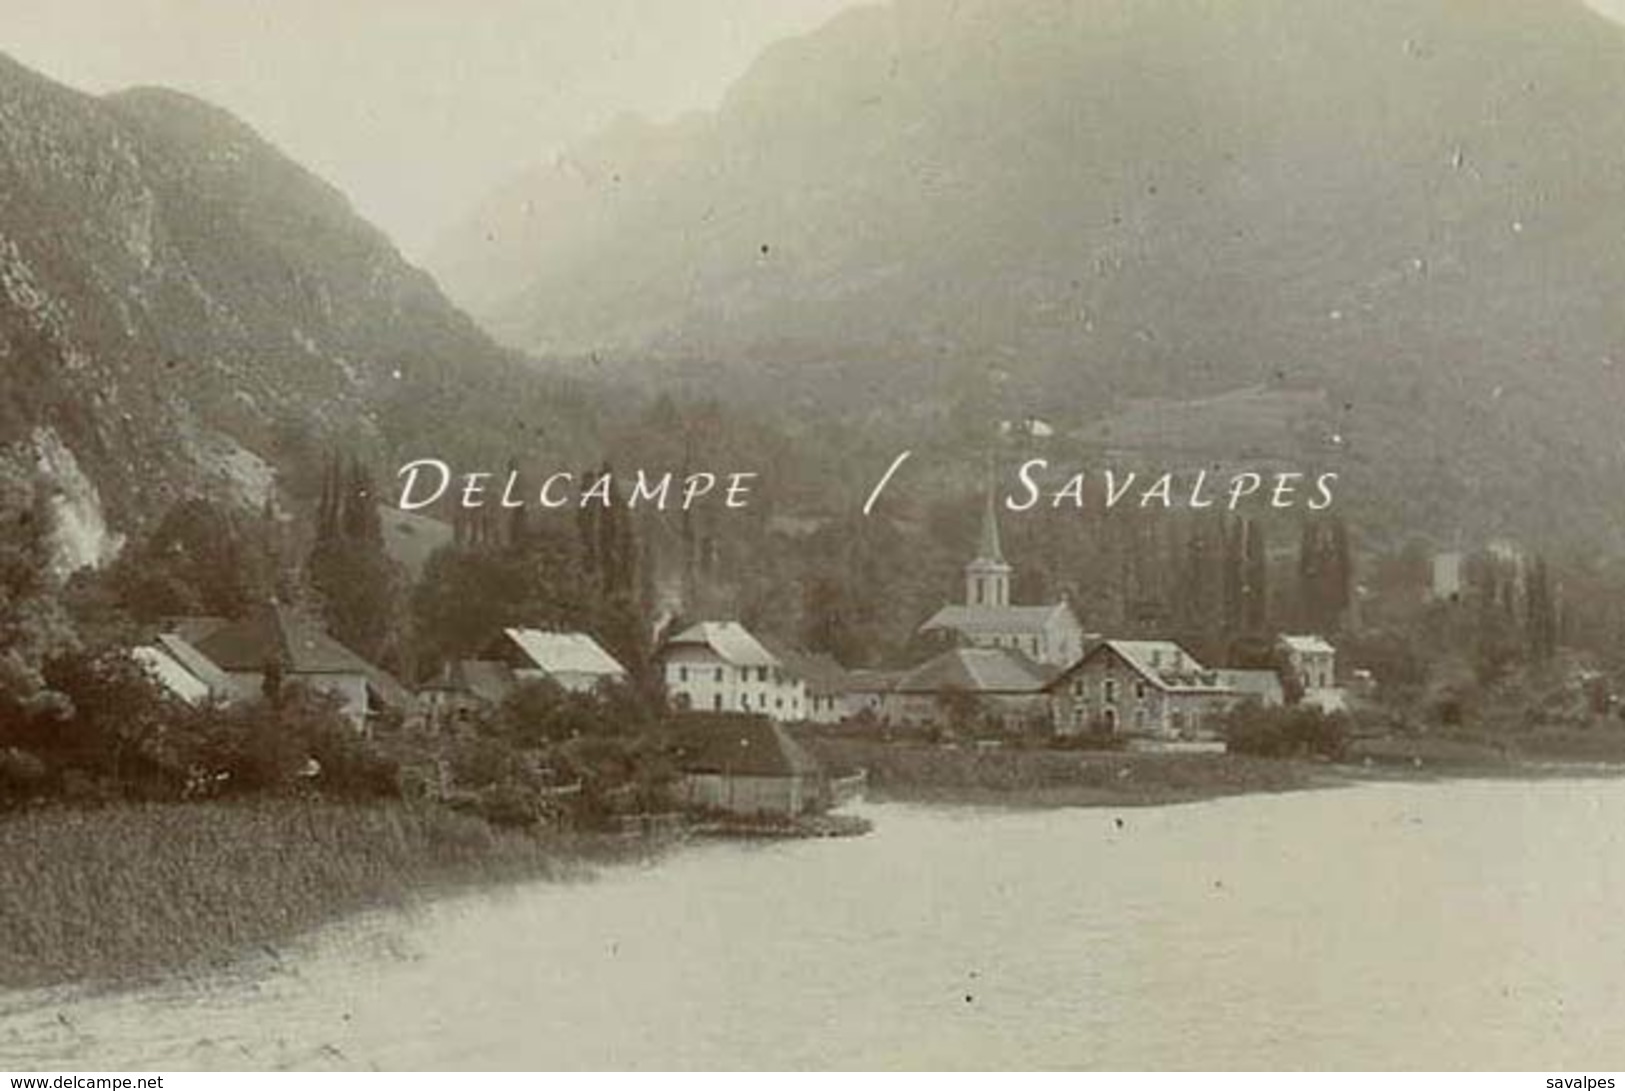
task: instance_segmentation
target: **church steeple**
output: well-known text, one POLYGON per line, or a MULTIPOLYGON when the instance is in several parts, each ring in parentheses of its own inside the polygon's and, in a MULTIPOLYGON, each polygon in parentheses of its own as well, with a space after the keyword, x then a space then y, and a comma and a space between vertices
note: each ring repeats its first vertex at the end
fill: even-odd
POLYGON ((989 486, 983 515, 978 552, 975 558, 965 566, 966 591, 965 602, 968 607, 1003 607, 1009 605, 1009 582, 1012 569, 1003 557, 996 511, 995 496, 990 468, 989 486))
POLYGON ((990 486, 987 496, 982 521, 980 543, 977 559, 1004 563, 994 495, 990 486))

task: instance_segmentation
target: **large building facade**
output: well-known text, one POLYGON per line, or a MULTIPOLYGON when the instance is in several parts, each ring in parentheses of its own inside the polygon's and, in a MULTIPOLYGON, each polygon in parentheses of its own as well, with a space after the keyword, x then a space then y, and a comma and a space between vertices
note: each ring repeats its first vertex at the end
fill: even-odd
POLYGON ((778 721, 794 722, 808 718, 807 684, 737 621, 700 622, 671 637, 662 652, 661 661, 666 690, 674 707, 694 711, 759 713, 778 721))
POLYGON ((1214 735, 1220 718, 1241 696, 1220 671, 1208 670, 1175 641, 1105 640, 1095 646, 1088 654, 1048 685, 1053 725, 1059 734, 1120 734, 1157 739, 1203 738, 1214 735))

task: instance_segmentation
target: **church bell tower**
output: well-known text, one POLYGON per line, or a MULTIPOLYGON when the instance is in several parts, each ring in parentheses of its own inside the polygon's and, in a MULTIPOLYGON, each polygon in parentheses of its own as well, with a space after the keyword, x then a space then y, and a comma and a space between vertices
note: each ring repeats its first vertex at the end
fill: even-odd
POLYGON ((965 602, 968 607, 1004 607, 1009 605, 1009 585, 1012 568, 1003 558, 996 512, 994 492, 990 484, 984 513, 977 556, 965 566, 966 593, 965 602))

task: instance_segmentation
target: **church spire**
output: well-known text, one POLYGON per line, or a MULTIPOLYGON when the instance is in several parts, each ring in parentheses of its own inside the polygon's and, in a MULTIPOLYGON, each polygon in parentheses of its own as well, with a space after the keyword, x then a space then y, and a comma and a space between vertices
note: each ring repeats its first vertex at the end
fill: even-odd
POLYGON ((1009 586, 1011 567, 1003 557, 997 518, 992 463, 990 459, 988 488, 977 555, 965 568, 966 591, 965 600, 967 607, 1003 607, 1009 605, 1009 586))
POLYGON ((980 541, 977 559, 1000 563, 1004 562, 996 510, 994 491, 990 482, 983 514, 980 541))

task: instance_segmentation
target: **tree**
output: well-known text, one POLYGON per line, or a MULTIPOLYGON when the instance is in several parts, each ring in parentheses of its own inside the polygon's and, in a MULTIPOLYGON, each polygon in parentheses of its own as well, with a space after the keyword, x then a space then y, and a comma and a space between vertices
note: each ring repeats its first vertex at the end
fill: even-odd
POLYGON ((24 728, 41 717, 57 720, 70 712, 69 699, 49 686, 42 672, 46 661, 77 646, 77 634, 60 599, 58 582, 52 571, 51 527, 52 515, 43 482, 11 473, 0 463, 0 749, 12 744, 24 728))
POLYGON ((359 460, 352 460, 346 469, 336 455, 329 467, 317 513, 316 535, 308 561, 309 584, 321 597, 322 612, 329 630, 336 639, 368 659, 378 659, 396 630, 398 574, 384 548, 381 522, 370 476, 359 460))
POLYGON ((1223 620, 1225 633, 1235 633, 1245 628, 1247 608, 1247 582, 1246 535, 1251 521, 1226 520, 1223 529, 1223 620))
POLYGON ((1256 520, 1250 518, 1244 521, 1243 548, 1243 562, 1242 621, 1244 630, 1249 633, 1258 634, 1265 632, 1269 625, 1267 544, 1262 525, 1256 520))
POLYGON ((1526 576, 1525 625, 1530 656, 1537 663, 1548 663, 1555 656, 1558 634, 1558 608, 1545 556, 1537 555, 1529 565, 1526 576))
POLYGON ((270 594, 276 581, 271 549, 260 524, 209 500, 194 497, 168 509, 150 534, 127 549, 106 576, 125 609, 139 621, 152 621, 168 616, 203 614, 234 617, 270 594))

